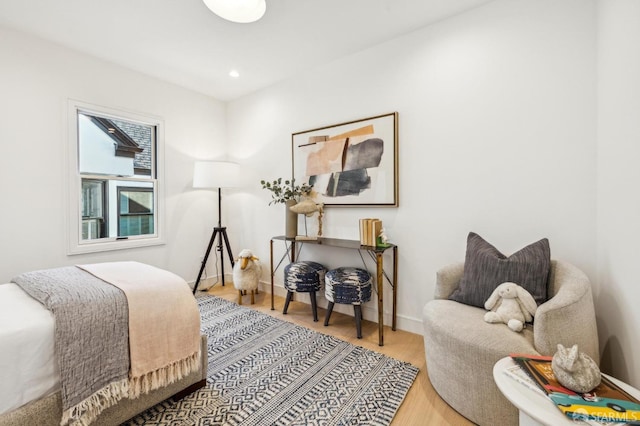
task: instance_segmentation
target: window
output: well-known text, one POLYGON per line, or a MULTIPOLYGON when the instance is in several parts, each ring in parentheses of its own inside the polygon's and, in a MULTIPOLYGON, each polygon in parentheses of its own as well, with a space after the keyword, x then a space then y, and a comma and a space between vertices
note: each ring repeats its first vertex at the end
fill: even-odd
POLYGON ((118 212, 118 235, 122 236, 141 235, 152 234, 154 229, 153 188, 144 188, 118 187, 118 199, 119 203, 118 212))
POLYGON ((108 234, 108 229, 106 229, 107 222, 104 213, 106 210, 105 185, 106 181, 89 179, 82 179, 82 240, 99 239, 108 234))
POLYGON ((155 118, 70 101, 70 166, 69 202, 71 211, 69 217, 69 254, 83 253, 159 244, 163 243, 159 226, 162 222, 161 216, 163 201, 159 187, 162 183, 161 175, 162 167, 162 122, 155 118))

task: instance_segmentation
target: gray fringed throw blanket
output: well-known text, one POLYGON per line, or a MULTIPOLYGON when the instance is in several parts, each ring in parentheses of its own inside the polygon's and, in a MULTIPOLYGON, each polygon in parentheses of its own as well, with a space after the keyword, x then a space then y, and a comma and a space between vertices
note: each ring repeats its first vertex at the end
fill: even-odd
POLYGON ((200 357, 200 318, 198 308, 187 283, 181 278, 167 271, 137 262, 112 262, 28 272, 12 280, 53 313, 55 320, 55 349, 60 371, 63 412, 61 425, 87 426, 104 410, 126 397, 133 398, 181 379, 198 368, 200 357))
POLYGON ((72 266, 25 273, 13 279, 22 289, 52 312, 55 318, 55 350, 60 371, 63 412, 62 424, 73 422, 80 425, 88 425, 105 408, 114 404, 129 394, 128 307, 126 297, 121 290, 76 267, 72 266))

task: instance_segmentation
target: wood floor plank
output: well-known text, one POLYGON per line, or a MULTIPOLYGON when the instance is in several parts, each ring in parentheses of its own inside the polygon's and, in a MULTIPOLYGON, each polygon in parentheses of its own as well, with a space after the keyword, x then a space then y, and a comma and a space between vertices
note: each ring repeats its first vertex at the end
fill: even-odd
MULTIPOLYGON (((363 319, 362 326, 362 339, 357 339, 354 317, 333 311, 329 327, 324 326, 325 309, 318 308, 318 322, 314 322, 310 305, 292 300, 286 315, 282 314, 285 299, 275 295, 275 310, 271 310, 270 294, 261 290, 255 297, 255 304, 251 305, 249 295, 243 296, 243 305, 283 320, 288 321, 366 348, 409 363, 419 368, 420 372, 392 422, 392 426, 468 426, 473 424, 447 405, 434 390, 427 376, 423 336, 401 330, 393 331, 386 325, 384 329, 384 347, 378 346, 378 329, 377 324, 363 319)), ((237 303, 238 294, 232 283, 226 282, 224 287, 217 283, 207 292, 237 303)))

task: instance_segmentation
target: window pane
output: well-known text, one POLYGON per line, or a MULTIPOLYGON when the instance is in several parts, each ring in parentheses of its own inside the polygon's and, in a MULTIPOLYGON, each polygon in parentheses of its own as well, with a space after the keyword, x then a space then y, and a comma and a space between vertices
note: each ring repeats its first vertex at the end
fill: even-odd
POLYGON ((82 208, 82 239, 86 240, 102 238, 108 234, 106 227, 107 223, 104 213, 107 210, 105 206, 106 202, 105 193, 105 180, 82 179, 82 194, 81 198, 82 208))
POLYGON ((118 187, 118 197, 119 201, 118 214, 118 236, 146 235, 154 233, 154 217, 153 213, 154 207, 154 195, 153 188, 143 186, 141 187, 118 187))
POLYGON ((131 236, 140 235, 153 234, 154 230, 153 216, 149 215, 146 216, 138 215, 132 216, 121 216, 119 223, 119 232, 120 236, 131 236))
POLYGON ((124 190, 120 189, 120 214, 135 213, 153 213, 153 193, 149 190, 124 190))
POLYGON ((150 178, 154 178, 155 161, 154 156, 155 127, 86 113, 78 113, 79 163, 79 172, 86 174, 96 174, 120 176, 146 176, 150 178))

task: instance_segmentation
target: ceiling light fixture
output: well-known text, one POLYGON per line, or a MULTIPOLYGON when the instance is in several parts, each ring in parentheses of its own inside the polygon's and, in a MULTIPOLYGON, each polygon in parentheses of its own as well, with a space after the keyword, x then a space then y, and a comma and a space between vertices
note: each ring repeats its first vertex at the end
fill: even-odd
POLYGON ((240 75, 238 71, 236 70, 232 70, 229 72, 229 76, 233 78, 238 78, 240 75))
POLYGON ((205 5, 215 14, 229 21, 239 23, 248 23, 257 21, 263 16, 266 10, 266 0, 203 0, 205 5))

